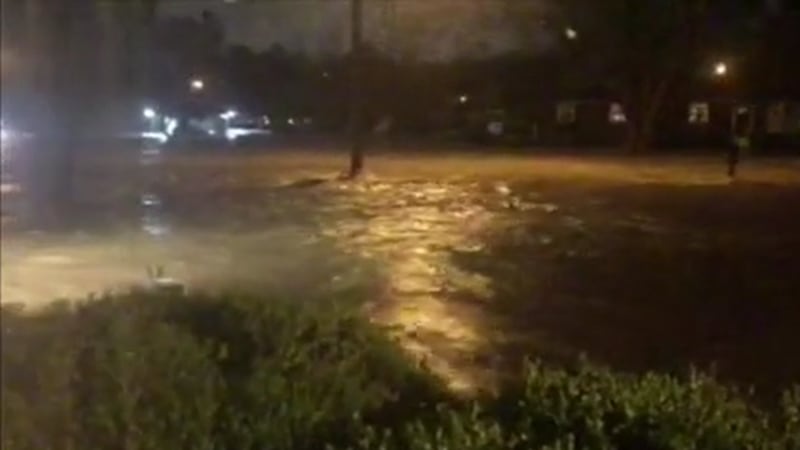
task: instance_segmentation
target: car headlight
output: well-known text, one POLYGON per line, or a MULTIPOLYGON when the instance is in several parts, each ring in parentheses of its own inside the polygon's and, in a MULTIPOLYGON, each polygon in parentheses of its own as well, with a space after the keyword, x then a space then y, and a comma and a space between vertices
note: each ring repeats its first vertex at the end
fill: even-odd
POLYGON ((0 149, 4 150, 3 151, 4 156, 5 155, 5 151, 9 144, 12 137, 12 134, 8 131, 4 129, 0 129, 0 149))

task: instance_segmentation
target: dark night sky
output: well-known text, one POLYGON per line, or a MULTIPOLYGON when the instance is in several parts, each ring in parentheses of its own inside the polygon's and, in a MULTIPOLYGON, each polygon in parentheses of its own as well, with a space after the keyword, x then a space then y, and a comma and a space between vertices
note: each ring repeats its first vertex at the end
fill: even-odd
MULTIPOLYGON (((366 3, 366 22, 367 36, 371 43, 391 52, 429 59, 439 59, 468 54, 477 55, 503 51, 518 47, 518 39, 507 24, 503 2, 495 0, 379 0, 366 3)), ((314 54, 337 53, 348 48, 349 1, 342 0, 166 0, 161 13, 195 15, 206 9, 214 12, 223 20, 229 42, 246 44, 258 50, 265 49, 277 42, 292 50, 303 50, 314 54)), ((526 38, 541 48, 550 45, 547 34, 533 32, 526 38)), ((525 3, 524 8, 540 10, 547 0, 533 0, 525 3)))
MULTIPOLYGON (((428 59, 446 59, 461 55, 478 56, 520 48, 536 51, 554 46, 552 33, 532 26, 522 35, 510 25, 509 17, 542 18, 549 7, 557 7, 558 1, 548 0, 366 0, 366 34, 371 44, 393 54, 428 59)), ((263 50, 278 42, 290 50, 319 54, 339 53, 348 49, 349 0, 165 0, 161 9, 162 14, 197 15, 205 9, 215 12, 223 21, 229 43, 244 44, 258 50, 263 50)), ((724 0, 718 12, 724 14, 726 10, 758 5, 774 11, 800 4, 800 0, 724 0)))

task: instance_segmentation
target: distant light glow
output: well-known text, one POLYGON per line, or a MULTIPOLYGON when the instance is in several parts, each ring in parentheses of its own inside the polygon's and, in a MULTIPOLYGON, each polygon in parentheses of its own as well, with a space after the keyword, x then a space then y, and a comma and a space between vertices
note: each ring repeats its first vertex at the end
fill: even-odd
POLYGON ((205 87, 205 83, 202 79, 198 78, 195 78, 190 81, 190 86, 193 91, 202 91, 205 87))
POLYGON ((160 198, 156 194, 150 193, 146 193, 141 196, 140 202, 142 206, 151 207, 161 206, 162 203, 160 198))
POLYGON ((271 121, 269 117, 265 115, 265 116, 262 117, 262 122, 264 126, 269 126, 271 123, 271 121))
POLYGON ((462 104, 466 104, 469 100, 469 96, 465 94, 459 96, 458 101, 462 104))
POLYGON ((288 117, 287 123, 292 126, 296 124, 296 122, 294 118, 290 117, 289 119, 288 117))
MULTIPOLYGON (((9 145, 11 134, 4 128, 0 124, 0 161, 5 162, 7 155, 7 148, 9 145)), ((5 187, 5 183, 3 186, 5 187)))
POLYGON ((178 127, 178 120, 174 118, 168 116, 165 120, 165 131, 168 136, 172 136, 175 132, 178 127))
POLYGON ((145 119, 152 119, 156 118, 157 114, 155 110, 153 108, 147 107, 145 108, 144 108, 142 113, 145 119))
POLYGON ((219 115, 224 120, 230 120, 238 116, 238 112, 236 110, 230 109, 225 112, 219 115))
POLYGON ((158 141, 163 144, 169 140, 169 136, 163 132, 143 132, 139 135, 143 138, 148 139, 153 139, 158 141))
POLYGON ((722 77, 727 75, 729 70, 727 64, 723 62, 720 62, 714 65, 714 74, 719 77, 722 77))
POLYGON ((619 103, 612 103, 609 108, 609 123, 619 124, 627 122, 627 117, 625 113, 625 110, 623 105, 619 103))
POLYGON ((490 135, 495 136, 500 136, 504 134, 504 129, 505 127, 503 122, 495 120, 488 123, 487 126, 487 131, 490 135))
POLYGON ((256 129, 240 128, 236 128, 232 127, 225 130, 225 135, 227 140, 231 141, 235 141, 240 137, 256 135, 260 135, 269 134, 269 131, 265 130, 256 129))
POLYGON ((577 30, 571 27, 567 27, 564 31, 566 38, 570 40, 574 40, 578 38, 578 34, 577 30))

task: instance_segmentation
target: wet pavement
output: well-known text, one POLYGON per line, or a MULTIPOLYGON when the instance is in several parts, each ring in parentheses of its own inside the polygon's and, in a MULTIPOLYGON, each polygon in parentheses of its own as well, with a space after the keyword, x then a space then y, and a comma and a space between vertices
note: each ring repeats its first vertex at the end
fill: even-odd
POLYGON ((724 375, 747 381, 783 382, 800 378, 800 365, 778 364, 779 342, 796 337, 789 324, 800 317, 800 280, 796 221, 767 207, 799 199, 793 167, 778 166, 782 185, 765 187, 755 181, 732 187, 712 170, 691 170, 694 165, 645 170, 622 162, 546 160, 533 161, 462 158, 384 158, 375 164, 377 174, 355 181, 338 181, 335 170, 340 160, 235 155, 174 157, 150 146, 136 157, 91 173, 105 173, 106 180, 91 178, 83 194, 104 199, 87 203, 86 228, 46 233, 21 224, 3 229, 1 301, 36 306, 56 298, 82 298, 88 293, 156 283, 178 283, 192 289, 258 290, 278 286, 293 294, 368 277, 379 281, 364 309, 372 319, 386 326, 401 345, 450 382, 454 389, 468 391, 488 386, 526 354, 566 360, 584 352, 598 361, 633 370, 656 368, 670 370, 719 362, 724 375), (746 286, 728 286, 723 279, 736 276, 753 281, 746 286), (766 270, 750 263, 754 257, 781 269, 766 270), (760 296, 761 308, 748 304, 750 295, 760 296), (691 323, 693 330, 677 330, 681 323, 691 323), (757 317, 758 325, 742 321, 747 317, 757 317), (721 311, 734 313, 718 320, 721 311))

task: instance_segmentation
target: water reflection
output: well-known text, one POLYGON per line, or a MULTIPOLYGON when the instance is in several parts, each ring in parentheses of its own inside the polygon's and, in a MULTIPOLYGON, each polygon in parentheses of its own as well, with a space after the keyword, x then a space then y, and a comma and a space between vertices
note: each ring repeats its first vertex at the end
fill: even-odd
POLYGON ((371 304, 368 309, 373 318, 380 323, 389 326, 397 340, 405 349, 420 359, 433 371, 446 379, 455 391, 471 391, 487 383, 491 370, 484 364, 476 364, 479 355, 486 354, 492 337, 491 324, 468 305, 449 303, 447 293, 454 290, 474 289, 476 294, 486 298, 491 296, 487 281, 474 274, 457 271, 450 260, 452 252, 462 249, 479 252, 482 247, 478 234, 495 218, 496 212, 486 205, 486 197, 475 184, 365 182, 354 184, 341 184, 339 189, 349 194, 345 200, 366 217, 340 221, 336 227, 326 232, 341 241, 344 248, 376 261, 387 276, 386 295, 371 304))
MULTIPOLYGON (((369 261, 385 275, 385 289, 365 309, 374 321, 389 326, 400 345, 450 382, 451 388, 465 392, 491 383, 492 367, 482 356, 489 353, 495 327, 476 306, 451 301, 451 292, 471 292, 477 298, 491 299, 490 282, 482 275, 458 269, 452 260, 453 252, 481 252, 483 231, 509 211, 502 203, 513 194, 472 183, 444 183, 399 181, 327 182, 291 189, 274 186, 252 197, 226 190, 190 194, 163 189, 167 168, 146 158, 140 160, 138 205, 139 229, 135 232, 91 236, 89 240, 59 239, 57 246, 23 239, 3 248, 3 298, 49 300, 57 296, 79 299, 88 292, 146 283, 161 288, 208 288, 230 286, 246 289, 265 283, 299 287, 295 290, 323 288, 329 273, 341 273, 342 254, 369 261), (7 258, 14 258, 13 269, 5 270, 7 258), (34 281, 43 275, 48 281, 43 284, 34 281), (214 216, 214 221, 197 218, 204 215, 214 216), (191 227, 174 225, 189 222, 191 227)), ((142 150, 156 156, 156 148, 142 150)))
POLYGON ((162 197, 154 188, 163 174, 162 165, 162 150, 156 140, 145 140, 139 158, 141 174, 143 181, 143 192, 140 196, 141 218, 141 229, 147 234, 154 237, 163 237, 171 233, 171 228, 166 218, 162 197))
POLYGON ((141 229, 149 235, 156 237, 163 237, 171 233, 171 228, 166 218, 161 197, 151 192, 142 195, 140 203, 142 208, 141 225, 141 229))
POLYGON ((153 144, 150 144, 143 147, 140 153, 139 162, 141 166, 149 166, 161 164, 163 160, 162 150, 158 146, 153 144))
POLYGON ((167 235, 171 232, 171 228, 160 212, 147 210, 142 217, 142 230, 149 235, 156 237, 163 237, 167 235))
POLYGON ((153 193, 143 193, 140 200, 141 205, 147 208, 156 208, 160 207, 162 203, 160 198, 157 194, 153 193))

